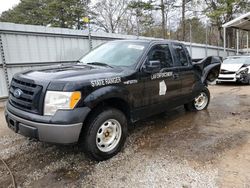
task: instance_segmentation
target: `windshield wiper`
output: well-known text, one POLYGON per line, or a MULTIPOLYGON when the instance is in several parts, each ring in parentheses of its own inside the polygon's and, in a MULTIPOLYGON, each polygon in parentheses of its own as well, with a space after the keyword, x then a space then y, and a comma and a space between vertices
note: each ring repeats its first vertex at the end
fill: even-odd
POLYGON ((76 62, 76 66, 81 66, 92 67, 90 65, 84 64, 82 64, 84 63, 79 60, 76 60, 78 61, 74 61, 76 62))
POLYGON ((105 63, 99 62, 90 62, 86 64, 92 65, 103 66, 104 66, 108 67, 113 68, 113 67, 105 63))

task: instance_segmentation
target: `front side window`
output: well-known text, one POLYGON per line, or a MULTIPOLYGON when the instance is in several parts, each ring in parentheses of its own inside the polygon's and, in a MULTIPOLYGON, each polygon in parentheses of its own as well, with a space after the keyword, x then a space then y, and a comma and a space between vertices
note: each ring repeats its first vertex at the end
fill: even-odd
POLYGON ((84 56, 80 61, 80 62, 84 64, 93 63, 102 63, 106 64, 110 66, 132 66, 136 64, 146 48, 147 48, 148 44, 149 43, 143 42, 124 41, 120 40, 122 41, 114 41, 106 43, 98 47, 84 56))
POLYGON ((184 48, 183 47, 183 46, 177 44, 173 44, 173 47, 176 55, 177 61, 178 62, 180 66, 187 66, 189 65, 189 61, 184 48))
POLYGON ((161 65, 161 68, 168 68, 173 67, 173 62, 170 50, 169 51, 169 46, 166 44, 159 44, 161 45, 157 45, 153 47, 150 51, 148 55, 148 61, 160 61, 161 65))

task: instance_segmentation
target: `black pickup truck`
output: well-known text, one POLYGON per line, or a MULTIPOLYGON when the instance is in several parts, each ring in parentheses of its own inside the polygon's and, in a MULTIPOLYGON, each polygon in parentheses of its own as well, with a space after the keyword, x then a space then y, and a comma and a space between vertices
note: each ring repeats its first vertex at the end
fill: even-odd
POLYGON ((98 161, 109 159, 120 151, 124 144, 127 136, 128 125, 146 117, 183 105, 188 110, 199 111, 207 108, 211 96, 206 83, 215 80, 219 74, 221 62, 219 58, 211 57, 197 63, 193 64, 186 47, 182 44, 174 41, 136 40, 122 40, 118 41, 112 41, 101 45, 82 57, 79 61, 64 65, 60 64, 52 67, 23 72, 15 75, 11 82, 9 98, 5 112, 7 124, 12 130, 25 136, 35 138, 41 141, 64 144, 80 143, 80 145, 91 158, 98 161))

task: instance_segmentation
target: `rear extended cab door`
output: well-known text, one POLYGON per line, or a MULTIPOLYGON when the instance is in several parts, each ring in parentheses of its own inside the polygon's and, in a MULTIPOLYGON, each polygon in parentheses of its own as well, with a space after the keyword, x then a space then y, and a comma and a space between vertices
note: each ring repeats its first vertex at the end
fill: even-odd
POLYGON ((178 75, 181 81, 181 93, 182 97, 186 97, 187 96, 192 95, 193 88, 195 84, 197 79, 196 79, 193 66, 188 52, 186 46, 180 43, 172 43, 172 49, 174 58, 178 68, 178 75))

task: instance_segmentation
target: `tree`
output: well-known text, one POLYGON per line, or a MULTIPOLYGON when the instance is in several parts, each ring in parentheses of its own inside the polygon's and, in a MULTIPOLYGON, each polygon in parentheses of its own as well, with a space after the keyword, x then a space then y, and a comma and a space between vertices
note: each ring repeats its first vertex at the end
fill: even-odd
POLYGON ((45 25, 48 23, 45 14, 46 4, 44 0, 21 0, 21 2, 16 6, 14 8, 4 12, 1 14, 0 21, 5 22, 10 22, 24 24, 41 25, 45 25))
POLYGON ((166 38, 166 25, 168 24, 166 24, 168 20, 168 16, 171 10, 172 11, 174 8, 174 6, 176 2, 176 0, 160 0, 160 2, 158 2, 157 0, 153 2, 155 3, 154 8, 156 10, 160 10, 161 14, 161 28, 162 36, 160 37, 165 38, 166 38), (159 5, 157 4, 160 3, 159 5))
MULTIPOLYGON (((203 45, 206 41, 206 29, 205 25, 197 18, 195 17, 191 19, 186 19, 185 22, 186 27, 187 25, 187 29, 185 38, 189 40, 186 41, 190 42, 191 41, 193 43, 203 43, 203 45), (191 32, 191 39, 190 36, 190 30, 191 32)), ((180 23, 180 24, 175 33, 172 34, 174 34, 176 39, 178 40, 182 40, 183 24, 184 23, 180 23)))
POLYGON ((152 12, 154 8, 151 2, 151 1, 146 2, 140 1, 132 1, 128 4, 127 15, 133 15, 129 18, 133 21, 129 23, 131 24, 126 26, 128 27, 135 28, 134 25, 136 25, 136 31, 138 36, 142 34, 147 33, 154 23, 153 17, 152 16, 152 12), (135 23, 137 24, 134 24, 135 23))
POLYGON ((0 16, 0 21, 6 22, 10 22, 23 24, 42 25, 46 26, 48 25, 57 27, 68 28, 78 28, 78 29, 82 28, 83 23, 81 18, 86 15, 86 7, 89 2, 88 0, 21 0, 21 2, 16 6, 14 8, 2 13, 1 18, 0 16))
POLYGON ((165 21, 165 7, 164 0, 161 0, 161 6, 160 4, 161 9, 162 19, 162 36, 165 40, 165 26, 166 28, 165 21))
POLYGON ((118 0, 114 1, 110 0, 101 0, 95 4, 91 11, 95 24, 105 31, 109 33, 116 33, 120 25, 121 21, 127 10, 128 2, 127 0, 118 0))
POLYGON ((86 16, 86 6, 88 2, 89 1, 77 0, 46 0, 47 2, 47 10, 46 8, 47 17, 50 18, 49 23, 53 26, 65 28, 76 28, 81 29, 84 24, 82 21, 82 17, 86 16))
MULTIPOLYGON (((248 0, 205 0, 207 6, 204 11, 208 14, 207 15, 211 20, 212 24, 216 25, 218 29, 221 41, 223 42, 222 27, 223 24, 235 18, 236 15, 240 13, 241 14, 250 10, 250 1, 248 0)), ((229 39, 229 47, 233 46, 233 32, 232 28, 227 30, 227 35, 229 39)))
MULTIPOLYGON (((169 18, 169 13, 170 15, 171 11, 175 10, 175 6, 176 0, 165 0, 165 12, 166 22, 169 22, 167 21, 171 18, 169 18)), ((167 29, 170 33, 171 28, 167 28, 167 29)))

